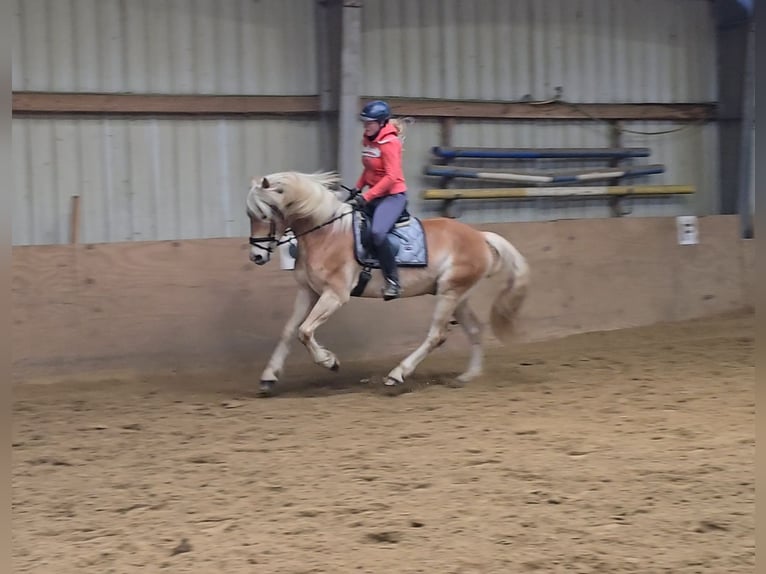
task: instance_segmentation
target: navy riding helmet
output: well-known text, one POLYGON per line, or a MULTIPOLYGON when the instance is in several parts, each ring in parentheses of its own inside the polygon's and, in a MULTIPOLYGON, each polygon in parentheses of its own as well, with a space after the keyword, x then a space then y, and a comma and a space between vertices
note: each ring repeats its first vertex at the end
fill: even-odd
POLYGON ((382 124, 390 118, 391 114, 390 108, 386 102, 381 100, 375 100, 365 105, 359 117, 364 121, 376 121, 382 124))

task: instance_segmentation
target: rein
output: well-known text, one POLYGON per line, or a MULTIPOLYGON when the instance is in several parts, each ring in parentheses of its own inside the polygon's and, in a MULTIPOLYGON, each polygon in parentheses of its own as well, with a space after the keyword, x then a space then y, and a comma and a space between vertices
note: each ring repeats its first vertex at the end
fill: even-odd
MULTIPOLYGON (((250 237, 249 240, 250 245, 257 247, 270 253, 277 247, 290 242, 292 238, 276 241, 276 225, 273 219, 270 223, 270 229, 269 236, 265 237, 250 237), (264 247, 261 243, 267 243, 270 244, 264 247)), ((354 212, 353 210, 339 214, 325 222, 294 236, 295 239, 306 235, 324 227, 354 212)), ((286 228, 285 232, 291 229, 286 228)))

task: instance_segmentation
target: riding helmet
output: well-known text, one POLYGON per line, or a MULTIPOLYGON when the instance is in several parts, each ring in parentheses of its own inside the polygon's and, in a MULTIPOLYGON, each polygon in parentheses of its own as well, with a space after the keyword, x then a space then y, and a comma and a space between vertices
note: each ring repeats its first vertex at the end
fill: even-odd
POLYGON ((391 115, 390 106, 384 101, 380 100, 376 100, 365 105, 359 117, 364 121, 376 121, 380 123, 383 123, 389 119, 391 115))

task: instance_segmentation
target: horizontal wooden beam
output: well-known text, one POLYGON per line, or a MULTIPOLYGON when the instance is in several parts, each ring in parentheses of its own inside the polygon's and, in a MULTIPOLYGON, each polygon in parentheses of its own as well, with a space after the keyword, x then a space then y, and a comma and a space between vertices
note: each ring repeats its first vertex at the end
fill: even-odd
POLYGON ((13 92, 13 114, 138 114, 179 115, 185 114, 200 115, 314 114, 321 112, 319 96, 269 96, 165 95, 79 93, 13 92))
MULTIPOLYGON (((32 92, 13 92, 13 114, 58 114, 201 115, 318 114, 322 111, 318 95, 285 96, 279 95, 204 95, 32 92)), ((700 103, 676 104, 569 104, 560 102, 539 105, 527 103, 391 97, 387 98, 397 116, 522 120, 639 120, 706 121, 716 119, 716 104, 700 103)), ((360 107, 370 98, 360 98, 360 107)))
POLYGON ((455 189, 424 189, 421 195, 423 199, 443 200, 466 199, 474 200, 481 199, 502 199, 525 198, 555 197, 602 196, 635 196, 642 195, 646 196, 663 195, 691 194, 695 192, 695 187, 690 185, 645 185, 641 186, 599 186, 577 187, 542 187, 520 188, 477 188, 455 189))
MULTIPOLYGON (((611 104, 589 103, 573 104, 558 102, 542 104, 490 101, 451 100, 390 97, 386 98, 396 116, 474 118, 478 119, 553 120, 625 120, 706 121, 716 119, 716 106, 712 103, 688 103, 674 104, 652 103, 626 104, 611 104)), ((368 101, 372 97, 365 97, 362 101, 368 101)))

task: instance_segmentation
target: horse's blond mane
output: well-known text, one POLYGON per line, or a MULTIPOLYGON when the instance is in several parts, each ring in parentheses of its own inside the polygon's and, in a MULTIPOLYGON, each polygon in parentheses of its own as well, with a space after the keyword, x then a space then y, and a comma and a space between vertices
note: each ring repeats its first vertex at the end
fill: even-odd
POLYGON ((350 210, 350 206, 341 202, 332 190, 342 180, 337 172, 332 171, 309 173, 290 171, 271 174, 266 176, 270 187, 281 187, 284 191, 284 198, 282 204, 285 215, 290 219, 299 220, 308 220, 317 225, 326 222, 346 210, 350 210))

